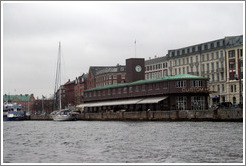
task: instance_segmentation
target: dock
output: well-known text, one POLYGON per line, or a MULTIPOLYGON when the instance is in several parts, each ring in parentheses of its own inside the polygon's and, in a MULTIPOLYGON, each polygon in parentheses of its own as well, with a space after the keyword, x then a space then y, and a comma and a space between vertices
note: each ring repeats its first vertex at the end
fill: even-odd
MULTIPOLYGON (((77 120, 92 121, 90 120, 105 121, 159 121, 232 121, 243 122, 243 109, 223 109, 218 110, 183 110, 161 111, 157 111, 125 112, 107 112, 90 113, 84 112, 78 115, 76 115, 77 120)), ((51 116, 49 115, 33 115, 27 117, 26 120, 52 120, 51 116)))

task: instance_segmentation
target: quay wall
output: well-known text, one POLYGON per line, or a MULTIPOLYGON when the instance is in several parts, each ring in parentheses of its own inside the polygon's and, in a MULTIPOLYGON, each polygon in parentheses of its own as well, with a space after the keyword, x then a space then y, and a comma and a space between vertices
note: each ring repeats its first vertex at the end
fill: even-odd
MULTIPOLYGON (((83 113, 79 115, 76 115, 77 120, 135 120, 133 121, 140 120, 150 120, 155 121, 159 120, 166 121, 243 121, 243 109, 227 109, 223 110, 185 110, 163 111, 152 111, 130 112, 115 112, 93 113, 83 113)), ((27 120, 52 120, 51 116, 48 115, 44 116, 39 115, 35 115, 33 116, 27 117, 27 120)))

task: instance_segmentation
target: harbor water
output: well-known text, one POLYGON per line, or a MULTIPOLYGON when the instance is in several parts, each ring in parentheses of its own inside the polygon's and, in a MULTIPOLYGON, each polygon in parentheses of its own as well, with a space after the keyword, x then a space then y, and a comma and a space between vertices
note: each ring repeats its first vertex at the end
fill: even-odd
POLYGON ((3 163, 103 163, 197 163, 243 163, 243 123, 235 122, 156 122, 146 121, 137 122, 127 121, 70 121, 66 122, 46 121, 13 121, 11 122, 3 122, 3 163))

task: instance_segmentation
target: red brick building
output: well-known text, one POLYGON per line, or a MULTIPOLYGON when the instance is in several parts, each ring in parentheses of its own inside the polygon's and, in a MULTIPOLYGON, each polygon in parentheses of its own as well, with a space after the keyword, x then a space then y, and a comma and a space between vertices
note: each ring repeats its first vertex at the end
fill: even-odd
POLYGON ((88 76, 88 74, 83 73, 82 75, 75 79, 75 87, 74 87, 75 89, 74 93, 75 97, 75 105, 79 105, 78 104, 82 103, 83 100, 84 90, 88 89, 87 88, 87 82, 86 80, 88 76))

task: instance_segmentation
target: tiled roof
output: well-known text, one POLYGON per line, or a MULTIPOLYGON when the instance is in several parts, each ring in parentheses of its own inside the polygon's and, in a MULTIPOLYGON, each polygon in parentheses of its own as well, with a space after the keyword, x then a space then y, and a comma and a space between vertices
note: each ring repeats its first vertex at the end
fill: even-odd
POLYGON ((30 95, 27 94, 23 95, 9 95, 5 94, 4 96, 3 94, 3 101, 9 101, 10 100, 11 101, 15 99, 17 99, 21 101, 28 101, 30 99, 30 95))
POLYGON ((120 87, 124 86, 128 86, 140 84, 155 82, 166 80, 170 80, 183 79, 208 79, 208 78, 200 76, 193 75, 187 74, 180 74, 182 75, 169 76, 153 79, 149 79, 141 80, 129 83, 123 83, 110 85, 102 86, 86 90, 85 92, 89 91, 105 89, 110 88, 120 87))

